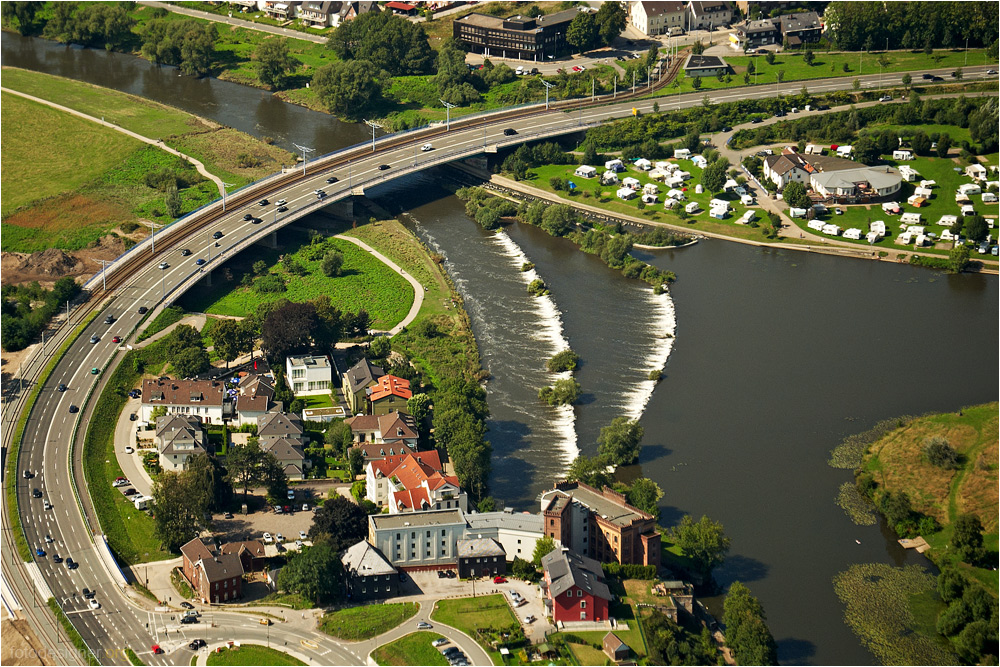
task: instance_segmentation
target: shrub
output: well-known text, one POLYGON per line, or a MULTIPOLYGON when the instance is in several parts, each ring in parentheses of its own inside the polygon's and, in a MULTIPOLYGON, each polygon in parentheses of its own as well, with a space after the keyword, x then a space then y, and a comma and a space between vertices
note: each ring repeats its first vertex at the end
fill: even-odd
POLYGON ((269 274, 260 277, 253 281, 253 286, 254 290, 261 294, 270 293, 279 293, 287 290, 284 280, 280 276, 273 274, 269 274))
POLYGON ((539 399, 551 406, 557 406, 571 404, 575 403, 579 398, 581 391, 581 385, 574 378, 558 379, 553 386, 542 388, 539 392, 539 399))
POLYGON ((924 453, 927 459, 932 465, 945 469, 955 469, 959 467, 959 456, 955 449, 943 438, 939 436, 935 436, 926 439, 924 445, 924 453))
POLYGON ((543 280, 536 278, 527 286, 527 291, 534 296, 541 296, 549 294, 549 292, 543 280))
POLYGON ((569 349, 559 352, 547 361, 547 367, 550 372, 562 372, 575 370, 580 358, 576 353, 569 349))

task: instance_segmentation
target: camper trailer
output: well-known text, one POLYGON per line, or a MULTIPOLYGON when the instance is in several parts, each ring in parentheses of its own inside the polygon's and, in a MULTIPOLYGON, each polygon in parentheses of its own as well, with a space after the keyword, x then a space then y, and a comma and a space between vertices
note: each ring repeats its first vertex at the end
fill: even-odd
POLYGON ((679 149, 675 149, 673 157, 676 159, 689 159, 691 155, 691 150, 684 148, 679 149))
POLYGON ((625 177, 622 181, 623 186, 637 191, 640 187, 640 180, 630 177, 625 177))
POLYGON ((860 240, 861 236, 861 229, 857 228, 850 228, 845 230, 843 234, 843 238, 847 239, 860 240))
POLYGON ((639 158, 634 163, 635 168, 640 170, 647 171, 652 170, 652 164, 649 160, 644 158, 639 158))
POLYGON ((585 178, 592 178, 596 176, 597 172, 596 168, 591 166, 585 165, 581 165, 575 170, 574 175, 585 178))
POLYGON ((622 187, 617 190, 616 195, 619 198, 623 200, 629 200, 636 197, 636 191, 629 187, 622 187))
POLYGON ((620 159, 614 159, 605 162, 605 169, 612 171, 617 173, 625 171, 625 167, 623 163, 620 159))
POLYGON ((802 208, 790 207, 788 215, 793 218, 804 218, 807 212, 806 209, 802 208))
POLYGON ((754 220, 756 216, 756 212, 753 210, 747 210, 744 214, 740 219, 740 224, 748 224, 754 220))
POLYGON ((689 214, 693 214, 698 212, 700 208, 698 202, 690 202, 685 205, 685 211, 689 214))
POLYGON ((655 203, 659 200, 655 193, 644 192, 641 197, 641 201, 647 204, 655 203))

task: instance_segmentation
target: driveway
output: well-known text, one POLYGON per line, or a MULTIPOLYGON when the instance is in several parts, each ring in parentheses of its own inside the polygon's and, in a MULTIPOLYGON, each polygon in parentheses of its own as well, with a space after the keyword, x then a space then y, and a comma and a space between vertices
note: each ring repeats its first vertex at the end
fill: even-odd
POLYGON ((120 415, 115 434, 114 448, 117 461, 122 470, 125 477, 129 479, 132 485, 139 494, 149 496, 152 492, 152 480, 142 464, 141 457, 141 451, 151 451, 137 449, 137 426, 139 422, 130 420, 130 415, 139 411, 142 400, 137 398, 128 400, 124 409, 120 415), (131 447, 135 450, 133 454, 125 454, 125 447, 131 447))

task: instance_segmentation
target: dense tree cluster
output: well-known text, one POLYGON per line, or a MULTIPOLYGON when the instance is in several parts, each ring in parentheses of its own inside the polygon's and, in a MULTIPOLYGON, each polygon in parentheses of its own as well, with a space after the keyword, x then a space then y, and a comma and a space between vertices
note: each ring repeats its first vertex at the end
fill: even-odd
POLYGON ((140 34, 141 44, 141 54, 155 63, 178 66, 183 73, 190 75, 203 76, 209 73, 215 58, 215 43, 217 32, 214 24, 206 24, 190 19, 175 21, 160 19, 154 19, 146 23, 140 34))
POLYGON ((55 314, 79 293, 81 288, 72 277, 64 277, 57 280, 50 291, 42 288, 37 281, 27 285, 4 285, 0 294, 3 300, 0 304, 2 339, 2 346, 5 351, 18 351, 33 343, 55 314))
POLYGON ((563 378, 558 380, 551 386, 546 386, 539 390, 539 399, 543 402, 551 406, 571 405, 577 402, 581 394, 581 384, 573 378, 563 378))
MULTIPOLYGON (((45 25, 43 32, 45 37, 59 41, 91 47, 102 47, 108 50, 121 49, 130 44, 133 38, 132 28, 136 21, 131 17, 128 5, 124 3, 91 3, 61 2, 53 4, 52 13, 45 25)), ((22 15, 28 14, 31 10, 21 10, 22 15)))
POLYGON ((670 531, 670 540, 677 544, 681 549, 683 554, 693 560, 702 575, 708 578, 715 567, 723 563, 732 541, 724 534, 724 529, 721 523, 704 516, 696 523, 691 516, 687 515, 682 518, 682 522, 670 531))
POLYGON ((37 14, 44 6, 45 2, 35 1, 11 1, 0 4, 0 15, 5 23, 9 23, 13 25, 21 35, 29 35, 34 33, 36 29, 35 19, 37 14))
POLYGON ((608 426, 602 427, 598 438, 599 454, 607 459, 611 465, 617 466, 628 465, 637 461, 641 447, 640 442, 645 432, 638 422, 624 417, 615 417, 608 426))
POLYGON ((221 510, 227 507, 232 497, 232 488, 227 479, 225 471, 214 456, 199 452, 190 458, 186 469, 180 472, 167 471, 160 474, 154 482, 152 494, 157 509, 154 515, 154 528, 156 535, 170 551, 175 552, 199 530, 211 528, 204 518, 211 512, 221 510))
POLYGON ((311 301, 295 303, 283 299, 261 305, 255 314, 251 326, 258 325, 263 349, 270 359, 282 359, 290 353, 307 351, 313 347, 320 350, 325 350, 331 347, 343 337, 353 337, 367 334, 370 322, 369 314, 363 309, 355 313, 346 313, 333 306, 328 295, 322 295, 311 301))
MULTIPOLYGON (((367 110, 380 101, 383 88, 388 82, 389 74, 384 70, 374 66, 372 62, 362 59, 335 62, 318 68, 313 75, 311 86, 320 100, 332 113, 353 119, 360 118, 367 110)), ((344 25, 352 25, 353 21, 344 25)))
POLYGON ((270 86, 279 89, 284 87, 290 75, 302 63, 290 55, 287 38, 269 38, 261 42, 254 51, 252 58, 256 64, 258 79, 266 86, 270 86))
POLYGON ((938 592, 942 601, 948 605, 937 617, 937 630, 940 634, 951 638, 954 647, 966 664, 993 664, 998 651, 998 602, 980 583, 966 577, 958 568, 948 567, 938 577, 938 592))
POLYGON ((210 360, 200 333, 193 327, 183 324, 176 327, 164 340, 175 374, 185 378, 194 377, 208 370, 211 366, 210 360))
POLYGON ((471 499, 476 502, 486 496, 491 465, 492 447, 485 437, 486 428, 485 421, 489 415, 485 391, 480 384, 472 380, 445 380, 433 392, 434 411, 433 416, 434 436, 437 446, 444 449, 451 460, 462 487, 469 493, 471 499))
POLYGON ((890 49, 924 49, 964 47, 967 39, 969 47, 981 47, 993 45, 998 41, 996 28, 1000 20, 997 3, 947 1, 928 3, 917 2, 905 3, 885 3, 871 0, 833 1, 827 8, 824 17, 830 27, 832 38, 838 49, 851 51, 884 49, 888 40, 890 49))
POLYGON ((717 651, 708 628, 703 626, 700 634, 694 634, 682 627, 659 610, 652 610, 650 614, 642 619, 645 632, 651 664, 664 665, 712 665, 717 663, 716 655, 717 651))
POLYGON ((371 11, 341 25, 329 36, 328 45, 342 61, 362 61, 367 63, 367 67, 376 71, 383 70, 393 76, 424 74, 432 72, 434 65, 434 53, 430 47, 427 36, 421 24, 411 22, 390 12, 371 11))
POLYGON ((336 549, 328 543, 321 541, 309 547, 303 548, 300 553, 290 555, 287 564, 279 571, 277 584, 279 589, 289 593, 296 593, 317 605, 329 603, 337 600, 342 596, 343 565, 336 549))
POLYGON ((726 643, 739 665, 777 665, 777 653, 775 641, 766 623, 766 616, 762 606, 745 585, 736 580, 731 586, 724 603, 724 621, 726 628, 726 643))
POLYGON ((320 508, 316 511, 313 523, 309 531, 309 535, 312 540, 325 542, 337 551, 345 549, 364 539, 368 531, 368 524, 367 513, 357 504, 337 494, 326 500, 320 508))

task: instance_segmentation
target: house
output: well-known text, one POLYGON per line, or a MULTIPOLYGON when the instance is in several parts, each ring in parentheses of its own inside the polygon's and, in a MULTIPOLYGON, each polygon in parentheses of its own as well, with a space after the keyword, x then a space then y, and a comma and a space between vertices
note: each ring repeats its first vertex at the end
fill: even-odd
POLYGON ((616 196, 621 199, 625 200, 629 200, 636 197, 636 191, 629 187, 621 187, 616 192, 616 196))
POLYGON ((961 212, 963 216, 970 216, 975 215, 975 211, 973 206, 970 204, 968 205, 963 205, 961 208, 961 212))
POLYGON ((505 59, 510 58, 537 62, 566 53, 570 49, 565 39, 569 25, 579 13, 579 9, 573 8, 538 17, 516 16, 505 18, 479 13, 472 13, 453 21, 453 38, 462 43, 467 51, 505 59))
POLYGON ((691 155, 691 150, 684 148, 679 149, 675 149, 673 155, 674 159, 689 159, 691 155))
POLYGON ((140 421, 150 422, 152 411, 163 406, 169 415, 175 413, 196 416, 205 424, 222 423, 223 419, 224 409, 232 409, 223 382, 203 380, 176 380, 168 379, 147 379, 142 382, 140 421))
POLYGON ((651 170, 648 174, 649 178, 653 180, 660 181, 665 181, 670 172, 658 167, 651 170))
POLYGON ((807 227, 810 229, 821 232, 826 223, 819 219, 813 219, 807 222, 807 227))
MULTIPOLYGON (((387 506, 392 492, 389 479, 395 469, 409 456, 415 454, 412 452, 389 454, 379 459, 368 461, 365 466, 366 484, 366 498, 373 503, 380 507, 387 506)), ((431 471, 444 472, 436 449, 416 454, 419 462, 425 464, 431 471)))
POLYGON ((880 238, 880 236, 874 232, 868 232, 865 237, 867 241, 871 244, 877 242, 880 238))
POLYGON ((348 548, 341 556, 344 573, 344 583, 349 601, 358 602, 395 597, 399 594, 399 573, 379 550, 367 541, 363 540, 348 548))
POLYGON ((712 207, 709 212, 710 217, 717 219, 724 219, 728 217, 729 213, 727 208, 712 207))
POLYGON ((669 209, 673 209, 679 206, 680 202, 678 200, 670 198, 666 198, 664 202, 664 208, 669 209))
MULTIPOLYGON (((394 449, 405 445, 409 451, 415 451, 417 447, 418 435, 414 418, 408 414, 396 410, 383 415, 360 415, 346 419, 345 423, 351 428, 354 442, 360 444, 367 443, 383 445, 383 452, 377 459, 395 453, 394 449)), ((366 451, 366 458, 377 458, 368 456, 366 451)))
POLYGON ((235 422, 241 426, 248 424, 256 424, 259 417, 273 410, 281 410, 283 406, 273 400, 275 393, 273 379, 263 375, 251 373, 236 379, 237 387, 235 397, 235 422))
POLYGON ((692 176, 690 172, 680 170, 673 172, 672 176, 674 176, 683 182, 683 181, 690 180, 692 176))
POLYGON ((282 438, 275 440, 271 440, 266 445, 262 444, 263 451, 272 454, 282 466, 288 480, 302 481, 306 479, 306 470, 312 467, 312 461, 305 456, 303 447, 299 442, 290 438, 282 438))
POLYGON ((953 241, 957 239, 956 235, 952 233, 952 231, 948 228, 946 228, 941 231, 940 236, 941 241, 953 241))
POLYGON ((914 189, 914 195, 928 199, 933 197, 933 191, 929 188, 922 187, 918 187, 914 189))
POLYGON ((331 422, 335 420, 341 420, 348 416, 346 411, 343 406, 330 406, 332 407, 309 408, 303 408, 302 417, 304 421, 327 422, 331 422))
POLYGON ((676 0, 668 1, 643 1, 631 3, 630 12, 630 22, 634 27, 647 36, 654 36, 664 34, 676 34, 684 30, 686 25, 686 10, 684 2, 676 0))
POLYGON ((614 159, 612 160, 606 161, 604 166, 606 170, 609 170, 617 173, 627 171, 621 159, 614 159))
POLYGON ((414 16, 418 14, 419 10, 417 6, 408 3, 400 2, 393 0, 384 5, 385 9, 391 10, 394 15, 414 16))
POLYGON ((545 535, 543 528, 543 517, 539 514, 508 511, 478 512, 465 515, 467 526, 465 533, 466 538, 492 538, 502 546, 508 560, 512 561, 516 557, 531 561, 537 541, 545 535))
POLYGON ((559 482, 541 496, 541 508, 547 534, 577 552, 605 562, 633 563, 644 565, 660 565, 660 535, 653 516, 628 504, 623 495, 608 488, 599 490, 579 482, 559 482))
POLYGON ((285 21, 295 18, 300 2, 289 0, 284 1, 265 1, 263 9, 266 16, 274 20, 285 21))
POLYGON ((604 637, 602 641, 602 647, 604 652, 611 661, 618 662, 627 660, 630 654, 630 648, 616 635, 612 632, 608 632, 604 637))
POLYGON ((295 355, 286 357, 286 378, 293 393, 296 397, 310 395, 318 395, 329 394, 332 384, 332 369, 329 357, 325 355, 295 355))
POLYGON ((685 74, 688 78, 699 77, 703 78, 710 77, 714 77, 720 74, 725 74, 729 72, 729 66, 723 59, 717 56, 690 54, 684 63, 683 67, 685 74))
POLYGON ((601 177, 601 185, 610 185, 617 184, 619 180, 615 171, 608 170, 604 172, 601 177))
POLYGON ((685 201, 686 197, 685 193, 679 189, 673 188, 668 191, 666 196, 669 198, 674 199, 678 201, 685 201))
POLYGON ((817 12, 801 12, 781 16, 778 20, 783 38, 791 48, 806 43, 814 43, 820 40, 823 27, 817 12))
POLYGON ((417 459, 416 455, 407 455, 389 474, 386 487, 386 501, 390 514, 457 508, 466 510, 468 505, 467 494, 463 492, 456 477, 448 475, 417 459))
POLYGON ((765 157, 763 171, 765 179, 773 181, 780 191, 790 182, 807 183, 810 175, 815 169, 802 157, 796 153, 784 153, 779 155, 773 155, 765 157))
POLYGON ((714 198, 709 201, 710 208, 719 208, 728 212, 729 208, 729 202, 724 200, 714 198))
POLYGON ((912 235, 908 232, 904 232, 897 237, 894 242, 899 245, 909 245, 912 241, 912 235))
POLYGON ((937 184, 935 180, 921 180, 919 186, 922 188, 930 189, 936 186, 937 184))
POLYGON ((381 11, 376 1, 370 0, 371 1, 351 2, 335 2, 331 3, 331 27, 336 27, 345 22, 350 21, 363 14, 381 11))
POLYGON ((770 44, 780 43, 781 39, 780 27, 772 19, 752 21, 746 21, 736 26, 734 32, 730 33, 729 38, 731 47, 739 51, 744 51, 770 44))
POLYGON ((631 177, 625 177, 622 181, 622 185, 627 188, 631 188, 633 190, 638 190, 640 187, 640 182, 638 179, 631 177))
POLYGON ((370 363, 367 358, 363 358, 343 374, 342 381, 343 393, 349 409, 352 414, 364 414, 367 409, 367 389, 376 384, 379 378, 385 375, 385 371, 381 368, 370 363))
POLYGON ((968 166, 965 170, 965 175, 976 180, 986 181, 988 172, 982 164, 976 163, 968 166))
POLYGON ((234 554, 239 557, 244 573, 256 572, 264 570, 264 546, 259 540, 247 540, 243 541, 225 543, 220 546, 220 552, 224 555, 234 554))
POLYGON ((898 202, 891 201, 889 202, 884 202, 881 206, 884 213, 892 215, 896 215, 900 214, 901 210, 899 206, 898 202))
POLYGON ((491 538, 458 539, 456 547, 458 577, 462 579, 502 576, 506 574, 506 553, 502 546, 495 540, 491 538))
POLYGON ((604 574, 600 562, 578 554, 566 548, 558 548, 542 558, 544 580, 541 585, 545 596, 544 602, 547 614, 550 615, 554 624, 578 621, 607 621, 609 616, 609 603, 612 598, 610 590, 604 579, 604 574))
POLYGON ((651 170, 653 165, 648 159, 643 158, 639 158, 633 163, 635 168, 640 170, 647 171, 651 170))
POLYGON ((899 172, 902 178, 908 182, 914 181, 920 178, 920 174, 914 169, 908 165, 901 165, 899 168, 899 172))
POLYGON ((889 167, 862 167, 858 168, 814 173, 810 175, 810 185, 813 191, 826 198, 842 203, 860 203, 891 196, 900 190, 902 179, 899 172, 889 167))
POLYGON ((788 213, 789 217, 796 218, 803 218, 807 215, 807 210, 803 208, 791 207, 788 213))
POLYGON ((459 508, 442 510, 396 514, 369 515, 368 542, 378 549, 398 569, 405 569, 452 566, 457 562, 456 542, 463 538, 466 528, 464 512, 459 508))
POLYGON ((282 439, 291 439, 299 445, 304 447, 309 443, 304 431, 302 420, 294 413, 273 412, 261 416, 257 422, 257 436, 262 448, 266 448, 269 443, 282 439))
POLYGON ((740 224, 750 224, 756 217, 756 212, 753 210, 747 210, 744 214, 739 220, 740 224))
POLYGON ((723 187, 723 191, 728 193, 734 191, 739 185, 734 179, 730 178, 725 181, 723 187))
POLYGON ((198 417, 191 415, 169 414, 157 417, 154 440, 159 454, 159 461, 161 468, 165 471, 180 471, 186 468, 188 460, 193 456, 200 453, 209 453, 206 434, 198 417))
POLYGON ((924 206, 927 202, 926 198, 919 195, 915 193, 906 199, 908 204, 917 208, 924 206))
POLYGON ((372 386, 368 390, 369 415, 384 415, 394 411, 407 410, 407 402, 412 396, 409 381, 392 375, 384 375, 372 386))
POLYGON ((181 547, 182 561, 182 571, 186 579, 202 602, 215 604, 242 598, 242 579, 244 572, 240 558, 236 553, 214 554, 199 538, 195 538, 181 547))
POLYGON ((693 0, 688 7, 687 24, 687 30, 711 30, 717 27, 730 24, 733 15, 732 7, 727 0, 693 0))
POLYGON ((310 1, 308 0, 300 3, 297 12, 297 18, 304 22, 309 26, 315 28, 324 28, 333 26, 341 5, 345 3, 326 1, 310 1))
POLYGON ((912 160, 916 158, 912 151, 905 149, 900 149, 898 150, 894 150, 892 154, 892 159, 897 161, 906 160, 912 160))
POLYGON ((575 170, 574 175, 585 178, 592 178, 596 176, 597 172, 596 168, 586 165, 581 165, 575 170))

